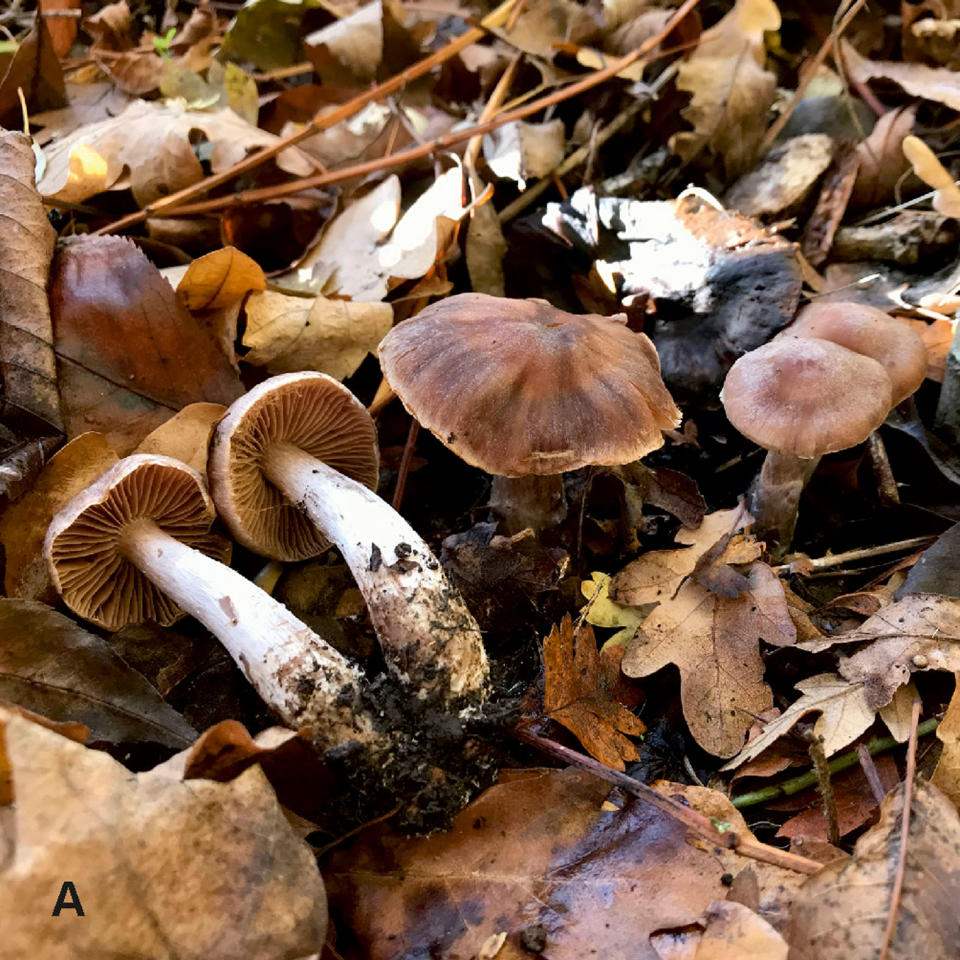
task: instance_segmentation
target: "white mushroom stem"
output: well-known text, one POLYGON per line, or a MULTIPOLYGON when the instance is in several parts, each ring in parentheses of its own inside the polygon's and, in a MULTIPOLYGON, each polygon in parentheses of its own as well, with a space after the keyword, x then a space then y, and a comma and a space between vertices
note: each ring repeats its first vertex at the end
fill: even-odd
POLYGON ((757 534, 761 539, 768 538, 780 545, 770 550, 773 554, 786 552, 792 541, 797 519, 799 503, 802 491, 819 464, 820 457, 800 458, 790 454, 768 451, 762 467, 751 494, 750 512, 754 517, 757 534))
POLYGON ((227 566, 168 535, 151 519, 141 519, 125 526, 119 543, 121 554, 181 608, 204 624, 222 643, 264 701, 292 728, 311 726, 315 741, 328 748, 354 741, 369 743, 378 738, 368 715, 358 708, 361 677, 350 661, 291 614, 283 605, 227 566))
POLYGON ((445 699, 486 694, 488 667, 479 627, 425 542, 396 511, 368 488, 333 469, 291 443, 274 443, 263 454, 265 476, 308 516, 320 533, 338 547, 363 594, 388 667, 404 682, 425 696, 438 691, 445 699))

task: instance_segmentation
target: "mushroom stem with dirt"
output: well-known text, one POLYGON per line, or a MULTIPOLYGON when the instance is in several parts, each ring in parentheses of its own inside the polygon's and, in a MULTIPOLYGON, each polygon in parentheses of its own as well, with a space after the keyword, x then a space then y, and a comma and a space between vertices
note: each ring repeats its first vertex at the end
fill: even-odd
POLYGON ((366 410, 344 386, 324 374, 305 372, 277 376, 259 385, 231 406, 214 437, 208 467, 212 493, 220 514, 238 541, 258 553, 281 561, 301 560, 324 551, 330 541, 338 547, 362 592, 388 666, 403 684, 422 698, 483 700, 487 694, 488 667, 479 627, 424 540, 390 506, 373 492, 378 476, 378 454, 374 424, 366 410))
POLYGON ((209 530, 216 514, 201 477, 191 468, 170 457, 140 454, 120 460, 95 483, 72 499, 51 521, 43 548, 52 580, 68 607, 80 616, 110 630, 150 619, 167 626, 189 613, 219 639, 262 698, 291 728, 311 727, 315 743, 325 750, 351 742, 372 743, 379 737, 360 700, 361 677, 355 666, 278 602, 222 562, 229 556, 229 542, 209 530))
POLYGON ((681 415, 661 378, 658 354, 650 339, 627 328, 625 316, 573 315, 540 300, 520 300, 466 292, 435 303, 393 328, 379 345, 382 372, 410 414, 464 461, 494 476, 491 504, 513 530, 522 526, 543 527, 563 517, 563 472, 587 466, 617 466, 635 461, 663 444, 662 430, 677 428, 681 415))

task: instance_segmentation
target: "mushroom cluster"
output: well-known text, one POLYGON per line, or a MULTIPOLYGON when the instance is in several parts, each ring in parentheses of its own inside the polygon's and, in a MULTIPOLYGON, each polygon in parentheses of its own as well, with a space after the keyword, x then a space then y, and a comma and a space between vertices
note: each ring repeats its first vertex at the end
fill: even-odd
POLYGON ((561 473, 588 465, 613 466, 635 461, 663 444, 662 430, 678 427, 681 415, 662 380, 657 350, 646 335, 629 330, 625 316, 574 315, 558 309, 543 300, 517 300, 466 292, 435 303, 393 328, 379 345, 382 372, 410 414, 464 461, 494 475, 492 504, 516 526, 539 526, 562 491, 561 473))
POLYGON ((927 360, 926 349, 918 334, 908 326, 877 309, 854 303, 833 302, 809 305, 801 311, 795 323, 769 343, 740 357, 729 371, 720 396, 729 420, 743 435, 768 451, 752 492, 750 506, 759 534, 785 552, 793 537, 800 495, 822 456, 863 443, 884 421, 891 408, 913 393, 924 380, 927 360))

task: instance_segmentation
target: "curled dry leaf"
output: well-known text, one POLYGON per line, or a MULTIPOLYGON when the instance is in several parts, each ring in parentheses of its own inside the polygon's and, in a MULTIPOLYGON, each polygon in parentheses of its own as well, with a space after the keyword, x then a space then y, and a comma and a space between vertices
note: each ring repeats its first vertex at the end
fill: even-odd
POLYGON ((227 246, 198 258, 188 266, 176 289, 178 299, 191 311, 202 311, 228 308, 239 302, 251 291, 263 291, 266 287, 266 278, 261 268, 251 257, 231 246, 227 246))
POLYGON ((307 55, 324 83, 368 83, 374 80, 384 52, 383 4, 378 0, 373 0, 346 16, 342 17, 304 37, 303 42, 307 55))
POLYGON ((59 721, 78 721, 90 728, 92 740, 115 744, 149 741, 180 750, 195 738, 195 730, 165 702, 147 680, 112 652, 104 640, 78 627, 75 623, 40 602, 5 598, 0 600, 0 698, 59 721))
POLYGON ((375 352, 378 344, 391 328, 394 313, 388 304, 376 302, 352 302, 316 296, 313 300, 268 291, 251 295, 246 304, 246 326, 242 344, 250 350, 242 357, 247 364, 265 367, 270 374, 309 370, 322 372, 341 380, 354 373, 369 353, 375 352))
POLYGON ((103 752, 88 749, 15 715, 2 713, 3 755, 11 771, 16 803, 10 807, 12 851, 0 874, 4 895, 0 908, 5 955, 60 960, 82 956, 176 956, 184 960, 246 960, 251 957, 300 958, 320 952, 328 920, 323 884, 309 848, 295 836, 261 771, 252 767, 230 783, 175 779, 162 770, 133 774, 103 752), (65 878, 72 880, 84 912, 82 920, 51 922, 50 913, 65 878))
POLYGON ((65 243, 55 256, 51 284, 51 301, 63 405, 68 435, 73 436, 91 429, 102 431, 117 452, 125 456, 151 431, 188 403, 206 401, 228 404, 242 393, 238 375, 223 354, 214 336, 184 309, 167 282, 134 244, 118 237, 84 237, 65 243))
MULTIPOLYGON (((130 188, 138 204, 143 206, 163 196, 203 179, 203 168, 192 147, 194 131, 200 131, 211 144, 210 163, 212 172, 217 173, 227 169, 244 158, 250 150, 275 145, 278 138, 247 123, 230 109, 207 112, 186 110, 178 104, 135 100, 118 116, 79 128, 46 148, 47 169, 38 186, 42 195, 70 202, 81 202, 106 190, 130 188)), ((306 176, 315 171, 314 161, 294 146, 281 152, 276 158, 276 164, 282 170, 295 176, 306 176)))
POLYGON ((850 78, 865 83, 872 79, 884 79, 892 81, 912 95, 944 104, 954 110, 960 110, 960 73, 942 68, 934 68, 921 63, 876 61, 863 58, 848 41, 840 39, 840 48, 845 69, 850 78))
POLYGON ((56 603, 57 595, 50 581, 42 549, 47 528, 54 515, 76 495, 90 485, 119 459, 101 433, 89 432, 76 437, 51 458, 24 496, 0 514, 0 537, 6 556, 4 587, 7 596, 56 603))
POLYGON ((919 138, 911 135, 906 137, 902 142, 903 153, 912 166, 914 174, 921 180, 936 191, 933 201, 933 206, 936 211, 950 217, 960 218, 960 188, 955 183, 953 178, 941 163, 934 152, 919 138))
POLYGON ((854 740, 872 724, 875 712, 868 704, 863 686, 830 674, 818 674, 795 685, 804 694, 779 716, 765 724, 761 733, 749 741, 743 750, 721 769, 732 770, 757 757, 772 744, 791 730, 795 724, 808 715, 817 712, 821 714, 814 725, 813 732, 822 742, 825 755, 829 757, 854 740))
MULTIPOLYGON (((789 937, 791 958, 798 960, 876 960, 884 940, 897 864, 901 853, 901 832, 905 787, 902 783, 884 799, 879 823, 858 840, 852 860, 829 865, 805 882, 794 899, 789 937)), ((935 787, 918 779, 914 784, 906 851, 906 869, 896 925, 887 955, 891 960, 951 960, 960 954, 960 915, 956 908, 960 892, 960 817, 951 802, 935 787)))
POLYGON ((46 289, 51 257, 56 236, 47 219, 45 210, 34 185, 35 157, 28 138, 16 132, 0 131, 0 205, 6 213, 4 229, 0 230, 0 327, 0 382, 3 388, 3 401, 9 412, 19 410, 39 418, 56 430, 62 429, 53 346, 53 335, 46 289))
POLYGON ((692 94, 691 103, 680 112, 695 130, 675 134, 670 147, 688 162, 704 147, 723 159, 728 177, 741 172, 749 165, 766 127, 766 113, 773 100, 776 87, 776 76, 765 69, 764 32, 779 29, 782 18, 773 0, 737 0, 733 9, 714 26, 703 33, 696 49, 679 67, 676 84, 678 89, 692 94))
POLYGON ((903 140, 912 130, 916 114, 916 107, 911 106, 891 111, 880 117, 870 135, 858 145, 859 167, 855 184, 850 199, 850 205, 854 207, 872 207, 883 203, 892 197, 895 185, 907 168, 902 149, 903 140))
POLYGON ((202 475, 206 473, 209 443, 215 426, 226 413, 227 407, 221 404, 200 402, 185 407, 150 433, 133 452, 139 454, 152 454, 172 457, 188 465, 202 475))
POLYGON ((526 179, 544 177, 561 163, 564 157, 565 141, 565 128, 561 119, 537 124, 522 121, 506 124, 483 138, 483 152, 489 168, 498 177, 515 180, 521 190, 526 189, 526 179))
POLYGON ((599 653, 592 627, 588 623, 575 626, 568 614, 559 624, 554 626, 543 644, 545 679, 544 706, 545 715, 563 725, 575 735, 590 754, 608 766, 621 771, 625 769, 625 761, 635 761, 639 756, 636 747, 627 736, 639 736, 646 732, 646 726, 617 699, 617 688, 620 684, 620 662, 624 648, 620 645, 605 648, 604 653, 599 653))
POLYGON ((772 694, 763 679, 764 669, 758 641, 780 646, 794 644, 796 636, 779 580, 768 566, 756 562, 747 576, 747 588, 734 599, 719 597, 693 580, 688 580, 672 598, 664 600, 640 626, 623 659, 622 668, 626 675, 643 678, 674 662, 681 673, 681 697, 684 716, 697 742, 712 754, 728 758, 739 751, 755 716, 772 705, 772 694))

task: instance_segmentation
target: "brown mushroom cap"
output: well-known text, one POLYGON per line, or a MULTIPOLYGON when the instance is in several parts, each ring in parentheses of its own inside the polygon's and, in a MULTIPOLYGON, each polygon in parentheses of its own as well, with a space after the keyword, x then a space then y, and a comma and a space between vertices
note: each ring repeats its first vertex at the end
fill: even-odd
POLYGON ((225 562, 230 558, 230 541, 209 531, 216 512, 200 475, 183 463, 165 456, 140 454, 119 461, 83 492, 76 496, 52 519, 43 548, 52 581, 69 608, 83 618, 111 630, 152 619, 166 627, 186 615, 122 554, 121 542, 124 529, 137 520, 152 519, 160 529, 184 544, 225 562))
POLYGON ((661 378, 657 351, 647 336, 630 331, 619 318, 565 313, 540 300, 518 300, 472 293, 453 296, 432 305, 393 329, 379 347, 382 371, 410 413, 466 462, 498 476, 551 475, 588 465, 616 465, 630 462, 663 445, 661 430, 678 427, 681 416, 661 378))
POLYGON ((848 448, 864 440, 883 422, 892 405, 890 380, 881 363, 827 340, 795 337, 778 337, 767 344, 742 356, 733 364, 725 380, 721 396, 728 419, 739 432, 763 448, 805 459, 848 448))
POLYGON ((917 390, 925 378, 928 359, 926 346, 918 333, 905 323, 874 307, 851 302, 816 302, 808 305, 799 312, 795 321, 784 333, 790 335, 825 339, 872 358, 883 365, 892 383, 893 405, 897 404, 917 390))
POLYGON ((213 437, 208 465, 209 482, 221 516, 238 542, 255 552, 284 561, 296 561, 317 555, 329 546, 306 515, 265 478, 262 463, 264 453, 272 443, 288 442, 343 474, 375 490, 378 484, 379 456, 376 429, 368 412, 347 388, 329 376, 311 371, 275 376, 258 385, 232 404, 213 437))

